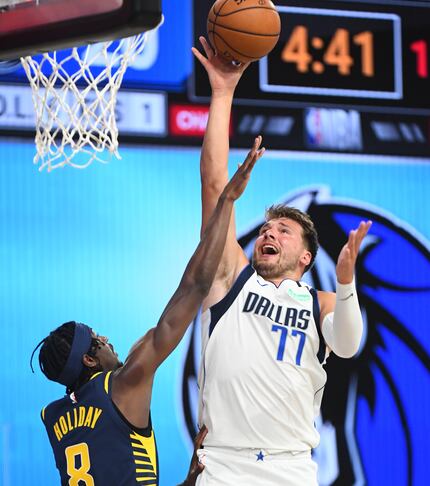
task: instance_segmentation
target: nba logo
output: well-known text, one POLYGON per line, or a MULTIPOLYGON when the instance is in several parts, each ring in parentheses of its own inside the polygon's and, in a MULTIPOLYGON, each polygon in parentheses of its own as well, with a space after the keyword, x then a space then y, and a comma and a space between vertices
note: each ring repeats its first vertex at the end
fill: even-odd
POLYGON ((329 109, 310 108, 305 111, 305 137, 307 147, 317 149, 345 150, 354 151, 362 150, 362 143, 360 113, 355 110, 329 109))

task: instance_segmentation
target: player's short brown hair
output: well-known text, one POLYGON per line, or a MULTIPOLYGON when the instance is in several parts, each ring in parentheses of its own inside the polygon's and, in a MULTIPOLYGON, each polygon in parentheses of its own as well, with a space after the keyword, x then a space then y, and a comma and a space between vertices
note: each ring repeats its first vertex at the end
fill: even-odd
POLYGON ((307 249, 311 253, 312 257, 311 261, 305 268, 305 272, 311 268, 315 260, 319 246, 317 233, 313 222, 307 213, 303 212, 296 208, 287 206, 283 204, 279 204, 277 205, 273 205, 266 209, 265 218, 268 221, 273 219, 286 218, 290 219, 298 223, 302 228, 302 235, 307 249))

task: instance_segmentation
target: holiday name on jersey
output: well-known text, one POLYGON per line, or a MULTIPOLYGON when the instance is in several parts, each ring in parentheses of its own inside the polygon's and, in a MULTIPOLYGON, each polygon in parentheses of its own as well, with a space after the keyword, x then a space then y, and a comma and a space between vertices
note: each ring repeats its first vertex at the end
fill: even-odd
POLYGON ((73 430, 80 427, 87 427, 94 429, 95 426, 102 413, 102 409, 96 407, 90 406, 89 407, 79 406, 68 412, 64 415, 60 416, 58 420, 54 424, 53 429, 58 442, 67 434, 73 430))

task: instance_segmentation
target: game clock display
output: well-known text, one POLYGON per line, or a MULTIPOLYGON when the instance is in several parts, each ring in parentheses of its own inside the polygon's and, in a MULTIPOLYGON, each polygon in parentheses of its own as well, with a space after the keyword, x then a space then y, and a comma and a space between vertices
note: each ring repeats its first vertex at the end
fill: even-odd
POLYGON ((402 97, 401 19, 398 15, 365 12, 293 7, 278 7, 283 27, 280 41, 275 48, 260 64, 260 85, 262 90, 268 92, 335 95, 344 96, 398 99, 402 97))
MULTIPOLYGON (((343 104, 376 107, 389 113, 394 108, 399 112, 430 113, 429 81, 430 3, 403 1, 377 3, 350 1, 293 1, 279 0, 275 2, 281 18, 281 33, 278 43, 268 56, 250 66, 237 89, 235 99, 262 103, 304 105, 308 104, 335 105, 343 104)), ((204 33, 205 27, 200 17, 204 19, 211 4, 210 0, 195 2, 195 36, 204 33)), ((195 84, 195 97, 206 97, 210 95, 200 69, 196 65, 195 84)))

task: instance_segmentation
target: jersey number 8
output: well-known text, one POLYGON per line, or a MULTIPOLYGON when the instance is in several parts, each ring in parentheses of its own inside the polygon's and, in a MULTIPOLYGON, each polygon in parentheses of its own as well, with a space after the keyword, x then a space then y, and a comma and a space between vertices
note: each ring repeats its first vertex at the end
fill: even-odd
POLYGON ((88 446, 86 443, 80 443, 75 445, 67 447, 65 451, 67 467, 67 473, 70 478, 68 482, 69 486, 82 486, 82 481, 87 486, 96 486, 93 477, 88 472, 90 469, 90 458, 88 446), (76 467, 77 463, 80 463, 80 467, 76 467), (77 461, 78 457, 80 461, 77 461))

